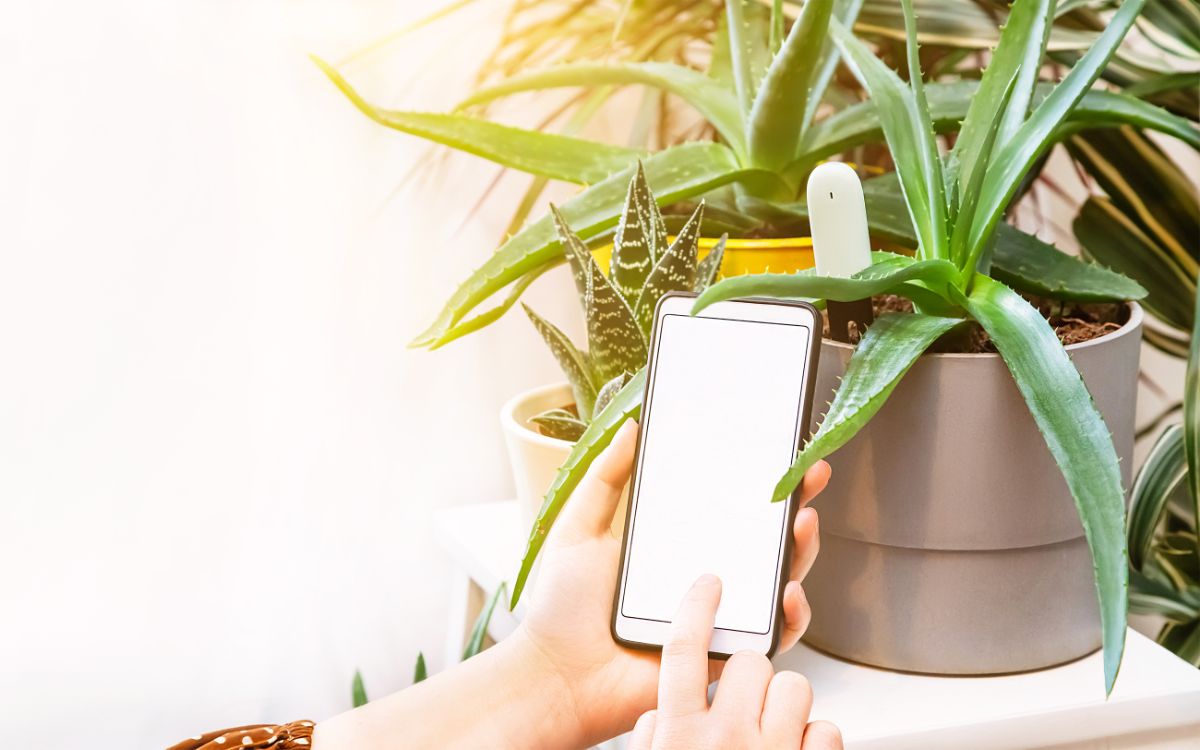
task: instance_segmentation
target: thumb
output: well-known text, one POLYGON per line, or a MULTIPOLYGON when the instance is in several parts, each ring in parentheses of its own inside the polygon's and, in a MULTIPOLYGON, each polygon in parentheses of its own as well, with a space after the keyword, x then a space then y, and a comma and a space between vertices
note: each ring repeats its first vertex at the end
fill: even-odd
POLYGON ((631 733, 627 750, 651 750, 654 731, 656 724, 656 710, 651 710, 642 714, 637 721, 631 733))

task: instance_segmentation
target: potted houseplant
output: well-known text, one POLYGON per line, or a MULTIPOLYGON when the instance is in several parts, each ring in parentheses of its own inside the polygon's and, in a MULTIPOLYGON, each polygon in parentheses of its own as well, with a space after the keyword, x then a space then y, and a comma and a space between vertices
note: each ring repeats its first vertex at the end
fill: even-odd
MULTIPOLYGON (((1127 605, 1122 468, 1108 428, 1131 430, 1118 408, 1135 400, 1136 343, 1140 335, 1141 310, 1133 303, 1118 309, 1116 332, 1089 341, 1069 354, 1041 311, 1007 285, 989 276, 992 250, 1003 213, 1031 168, 1052 144, 1055 131, 1077 107, 1140 12, 1141 0, 1126 0, 1096 42, 1054 89, 1033 107, 1037 67, 1045 52, 1044 26, 1054 6, 1042 0, 1018 0, 950 154, 943 160, 938 150, 917 57, 911 0, 904 0, 910 70, 914 71, 908 86, 840 24, 832 24, 833 35, 853 71, 872 96, 897 167, 896 178, 917 239, 915 258, 878 252, 873 265, 849 279, 822 277, 809 272, 747 276, 723 280, 702 294, 696 306, 750 294, 847 300, 888 293, 909 299, 918 311, 881 316, 853 350, 829 350, 821 361, 846 367, 843 380, 817 431, 777 487, 775 500, 790 494, 810 464, 845 446, 863 429, 862 442, 874 440, 869 425, 912 368, 923 418, 909 425, 934 441, 912 445, 910 470, 887 478, 896 483, 945 468, 940 459, 970 446, 941 444, 936 427, 956 420, 952 404, 921 385, 922 370, 941 367, 932 357, 920 357, 934 343, 965 353, 975 330, 984 332, 999 354, 959 354, 988 364, 990 391, 964 386, 976 402, 1013 397, 1027 411, 997 415, 994 427, 1010 440, 999 444, 985 426, 971 434, 986 450, 971 455, 1029 475, 1030 484, 1051 494, 1033 500, 1047 504, 1074 501, 1090 555, 1074 537, 1047 538, 1044 543, 1073 542, 1072 573, 1051 571, 1045 598, 1020 600, 1004 620, 1013 628, 988 630, 989 637, 1030 636, 1017 618, 1039 618, 1036 605, 1081 586, 1079 555, 1086 555, 1082 571, 1094 573, 1096 598, 1087 602, 1075 596, 1061 619, 1042 622, 1067 634, 1054 633, 1055 653, 1038 653, 1034 664, 1019 657, 1030 641, 1006 641, 1017 657, 1007 666, 1025 670, 1072 658, 1103 644, 1105 687, 1111 691, 1123 650, 1127 605), (1096 350, 1097 370, 1114 370, 1104 398, 1114 422, 1107 427, 1074 363, 1086 350, 1096 350), (1053 462, 1014 467, 1004 460, 1005 451, 1024 447, 1041 432, 1053 462), (1086 619, 1099 601, 1100 639, 1086 619), (1008 367, 1007 394, 995 380, 995 370, 1008 367)), ((620 391, 579 440, 547 496, 514 589, 514 601, 547 529, 583 472, 620 423, 639 412, 644 370, 620 391)), ((905 668, 981 672, 1006 671, 1006 666, 995 660, 946 666, 919 660, 933 656, 925 653, 872 653, 863 658, 905 668)), ((951 636, 959 658, 970 659, 956 647, 973 634, 957 630, 953 615, 914 635, 930 643, 951 636)), ((854 654, 874 633, 859 625, 847 643, 824 640, 820 645, 854 654)), ((962 610, 984 601, 990 580, 983 580, 970 601, 952 605, 962 610)), ((882 510, 886 492, 862 499, 882 510)), ((968 486, 963 491, 985 493, 989 487, 968 486)), ((1011 506, 1019 497, 992 498, 1011 506)), ((840 471, 853 475, 859 467, 843 465, 840 471)), ((1135 284, 1128 299, 1145 294, 1135 284)), ((1028 588, 1038 589, 1044 581, 1035 577, 1028 588)))
POLYGON ((587 347, 576 346, 559 328, 525 305, 525 312, 562 369, 568 382, 539 387, 513 397, 501 409, 501 422, 512 465, 518 500, 525 520, 531 525, 557 472, 595 414, 602 413, 612 399, 646 363, 654 307, 662 295, 673 291, 703 291, 717 279, 724 256, 724 237, 701 258, 698 239, 705 206, 699 205, 675 237, 669 237, 661 214, 639 165, 628 187, 625 204, 608 259, 608 274, 554 206, 550 207, 557 232, 567 254, 586 324, 587 347))

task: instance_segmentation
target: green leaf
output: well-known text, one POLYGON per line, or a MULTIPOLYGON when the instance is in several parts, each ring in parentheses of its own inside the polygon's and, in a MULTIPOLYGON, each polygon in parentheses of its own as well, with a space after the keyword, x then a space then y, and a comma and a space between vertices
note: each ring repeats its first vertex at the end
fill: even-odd
POLYGON ((635 306, 643 286, 659 256, 667 250, 667 232, 662 215, 647 184, 643 168, 639 162, 634 177, 630 182, 622 215, 617 227, 612 253, 610 272, 611 279, 622 296, 631 307, 635 306))
POLYGON ((606 383, 601 387, 597 396, 595 410, 598 413, 604 409, 629 381, 632 376, 630 373, 622 373, 606 383))
POLYGON ((562 264, 565 259, 561 257, 551 260, 520 277, 513 285, 503 301, 493 308, 470 318, 455 325, 433 344, 428 348, 435 350, 459 338, 484 327, 499 319, 518 301, 528 287, 545 272, 562 264))
POLYGON ((313 60, 361 112, 382 125, 488 159, 501 165, 528 173, 581 184, 596 183, 625 168, 644 152, 568 136, 520 129, 460 115, 398 111, 378 108, 365 101, 331 66, 314 56, 313 60))
POLYGON ((637 419, 640 415, 645 382, 645 369, 641 368, 607 405, 595 415, 584 434, 575 444, 548 491, 531 531, 510 600, 510 609, 514 608, 519 600, 529 574, 550 530, 565 503, 597 456, 609 444, 621 425, 629 418, 637 419))
POLYGON ((356 670, 353 678, 352 687, 352 707, 357 708, 368 703, 368 699, 362 675, 360 671, 356 670))
MULTIPOLYGON (((557 239, 551 218, 546 215, 512 237, 457 289, 433 324, 413 342, 412 346, 429 346, 438 343, 451 328, 477 305, 525 274, 562 255, 563 251, 557 239)), ((649 183, 661 206, 707 192, 713 188, 739 180, 767 177, 766 173, 742 168, 731 150, 716 143, 687 143, 652 155, 643 162, 649 183)), ((628 183, 637 166, 632 163, 626 170, 607 179, 566 202, 560 208, 563 216, 580 237, 588 238, 615 225, 620 215, 628 183)))
POLYGON ((625 299, 602 272, 592 255, 570 229, 558 209, 551 203, 551 211, 560 236, 568 252, 568 257, 578 284, 581 278, 585 284, 583 297, 585 322, 587 327, 590 369, 597 381, 602 383, 623 372, 636 370, 645 364, 648 354, 646 341, 632 309, 625 299))
POLYGON ((892 313, 880 317, 869 326, 853 354, 832 402, 816 433, 800 452, 792 465, 775 487, 773 501, 781 501, 791 495, 811 466, 844 445, 876 414, 914 362, 939 338, 964 321, 960 319, 905 313, 892 313))
POLYGON ((1127 534, 1130 564, 1133 569, 1141 570, 1149 557, 1154 541, 1154 534, 1161 522, 1168 501, 1187 477, 1188 469, 1184 449, 1184 434, 1182 426, 1176 424, 1168 427, 1157 440, 1138 473, 1131 491, 1127 534))
POLYGON ((712 125, 726 142, 739 154, 744 153, 745 134, 742 115, 735 94, 718 81, 704 74, 674 63, 654 62, 630 63, 613 62, 609 63, 570 63, 520 74, 476 91, 458 105, 459 109, 488 102, 517 93, 563 87, 584 87, 639 84, 656 88, 678 96, 691 106, 712 125))
POLYGON ((718 241, 703 260, 698 265, 696 276, 696 283, 692 291, 699 293, 715 283, 719 276, 728 235, 723 233, 718 241))
POLYGON ((648 342, 656 305, 664 294, 674 291, 691 291, 696 283, 699 234, 705 205, 701 202, 669 248, 658 260, 644 283, 633 309, 640 329, 648 342))
POLYGON ((586 423, 573 413, 564 409, 551 409, 530 418, 530 421, 536 424, 546 436, 570 442, 578 440, 586 428, 586 423))
MULTIPOLYGON (((1194 518, 1196 525, 1200 528, 1200 295, 1196 299, 1195 324, 1191 338, 1190 354, 1184 381, 1184 410, 1185 446, 1190 479, 1189 484, 1193 505, 1194 518)), ((1196 551, 1200 556, 1200 544, 1196 551)))
POLYGON ((730 56, 737 98, 743 117, 749 114, 752 107, 761 71, 765 68, 764 59, 769 53, 764 46, 768 40, 762 38, 762 28, 756 17, 757 8, 741 0, 732 0, 725 3, 730 56))
POLYGON ((1188 623, 1200 618, 1200 606, 1194 601, 1185 598, 1173 588, 1134 569, 1130 573, 1130 587, 1129 604, 1131 612, 1140 614, 1157 615, 1177 623, 1188 623))
MULTIPOLYGON (((829 35, 825 34, 821 47, 820 57, 812 81, 801 126, 802 134, 814 120, 818 108, 840 60, 838 48, 829 35)), ((863 4, 863 0, 836 0, 832 16, 845 27, 851 28, 857 19, 863 4)))
POLYGON ((1116 451, 1108 430, 1077 370, 1044 317, 1017 293, 985 276, 977 275, 970 296, 961 296, 959 301, 986 330, 1009 369, 1073 495, 1092 554, 1101 615, 1106 693, 1111 693, 1123 654, 1126 625, 1127 560, 1124 531, 1124 496, 1116 451))
POLYGON ((740 297, 763 296, 782 298, 816 298, 840 301, 851 301, 889 292, 903 282, 922 281, 934 288, 942 287, 957 278, 957 268, 949 261, 938 259, 916 261, 910 258, 883 253, 873 253, 876 263, 849 278, 816 275, 812 269, 786 274, 750 274, 724 279, 699 295, 693 309, 695 313, 716 302, 740 297))
POLYGON ((780 169, 794 158, 799 141, 812 81, 822 48, 815 40, 825 37, 834 0, 807 0, 798 19, 793 25, 782 48, 772 61, 753 101, 747 124, 748 149, 753 162, 762 167, 780 169))
POLYGON ((1057 128, 1075 107, 1099 75, 1141 10, 1144 0, 1125 0, 1093 46, 1086 52, 1058 86, 1040 103, 1030 117, 994 155, 980 192, 979 203, 966 246, 968 257, 978 257, 1029 170, 1051 145, 1057 128))
POLYGON ((946 237, 944 192, 941 188, 941 168, 933 135, 911 89, 864 45, 835 21, 831 25, 834 40, 842 51, 848 65, 876 103, 885 136, 894 159, 901 188, 916 231, 919 252, 926 258, 946 258, 946 237))
POLYGON ((596 396, 596 388, 591 378, 591 370, 586 356, 580 352, 561 330, 534 312, 531 308, 522 304, 523 309, 549 348, 571 385, 575 400, 580 416, 585 420, 590 417, 596 396))
POLYGON ((414 669, 413 684, 417 684, 427 679, 427 668, 423 652, 419 652, 417 658, 414 669))
POLYGON ((477 617, 462 656, 463 662, 481 652, 487 633, 487 630, 498 602, 506 591, 507 585, 502 582, 493 593, 486 604, 477 617))

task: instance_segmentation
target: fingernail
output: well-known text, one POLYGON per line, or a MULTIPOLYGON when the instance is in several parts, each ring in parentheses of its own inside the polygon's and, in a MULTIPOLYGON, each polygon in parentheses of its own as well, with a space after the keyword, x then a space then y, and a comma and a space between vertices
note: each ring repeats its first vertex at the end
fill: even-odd
POLYGON ((703 574, 697 579, 693 585, 693 588, 697 588, 710 587, 716 585, 720 585, 720 580, 717 576, 710 574, 703 574))

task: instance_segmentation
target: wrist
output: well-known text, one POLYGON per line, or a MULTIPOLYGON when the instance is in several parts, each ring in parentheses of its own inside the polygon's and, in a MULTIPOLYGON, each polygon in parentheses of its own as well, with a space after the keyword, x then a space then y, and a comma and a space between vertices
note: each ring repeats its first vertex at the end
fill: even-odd
POLYGON ((520 706, 524 718, 511 746, 522 748, 536 747, 547 748, 584 747, 594 743, 583 715, 575 686, 554 657, 536 642, 523 625, 488 651, 495 651, 503 681, 508 692, 511 706, 520 706))

